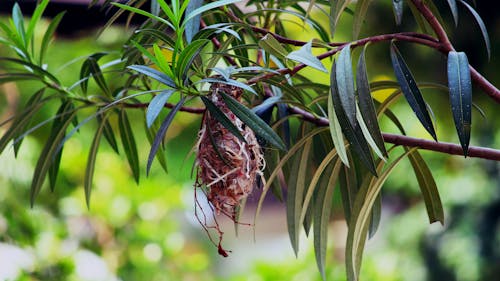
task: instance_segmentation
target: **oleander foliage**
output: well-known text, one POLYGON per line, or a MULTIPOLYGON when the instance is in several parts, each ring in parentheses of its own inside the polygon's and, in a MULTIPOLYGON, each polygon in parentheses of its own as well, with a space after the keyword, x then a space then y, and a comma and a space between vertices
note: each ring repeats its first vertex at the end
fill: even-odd
MULTIPOLYGON (((104 1, 120 9, 109 23, 121 15, 140 16, 145 19, 118 53, 92 53, 82 60, 79 76, 72 84, 61 83, 56 70, 62 66, 48 65, 46 54, 64 12, 57 15, 47 27, 43 37, 35 40, 34 32, 50 0, 41 0, 29 21, 16 4, 8 24, 0 23, 0 43, 11 48, 14 55, 0 58, 0 83, 34 81, 38 86, 20 112, 0 124, 8 128, 0 140, 0 152, 13 145, 16 156, 25 137, 39 130, 50 130, 40 155, 32 178, 31 201, 32 206, 47 180, 50 190, 55 188, 62 155, 68 140, 83 130, 95 129, 85 169, 84 190, 88 206, 90 202, 97 154, 104 140, 128 161, 133 178, 138 184, 142 173, 139 162, 146 161, 146 175, 155 161, 166 171, 165 136, 179 111, 201 113, 204 106, 231 131, 231 126, 206 96, 212 82, 232 85, 246 90, 242 102, 228 104, 229 108, 258 134, 267 160, 266 179, 257 208, 256 223, 264 198, 269 192, 286 202, 289 236, 295 253, 299 252, 299 236, 302 230, 313 237, 318 268, 324 278, 329 223, 335 187, 340 190, 344 215, 348 226, 346 265, 348 280, 358 280, 365 241, 374 235, 380 222, 382 186, 396 166, 408 158, 422 192, 430 222, 444 222, 443 210, 435 181, 425 161, 416 148, 406 147, 402 150, 385 144, 377 121, 384 115, 405 135, 404 125, 390 107, 401 97, 405 99, 418 120, 432 138, 437 140, 432 111, 421 92, 421 88, 432 88, 450 96, 450 106, 458 137, 466 157, 470 138, 472 99, 471 77, 466 53, 453 51, 446 53, 448 86, 432 81, 417 81, 404 59, 408 54, 399 50, 400 40, 429 46, 439 53, 435 30, 415 4, 422 2, 440 24, 445 24, 438 9, 432 0, 392 1, 396 26, 413 16, 421 31, 393 35, 388 39, 378 39, 376 34, 364 38, 360 37, 372 1, 247 1, 231 0, 207 1, 153 0, 150 7, 143 1, 129 0, 126 4, 104 1), (371 80, 368 65, 370 46, 375 44, 385 45, 397 80, 371 80), (309 30, 315 35, 310 42, 291 37, 285 26, 291 22, 309 30), (352 39, 337 44, 336 29, 341 20, 352 19, 352 39), (134 131, 131 126, 130 111, 143 111, 144 131, 134 131), (149 155, 139 155, 136 134, 147 134, 151 147, 149 155), (373 92, 389 90, 394 92, 380 103, 372 98, 373 92), (57 107, 49 119, 37 120, 38 113, 57 107), (312 77, 321 72, 329 74, 329 81, 320 82, 312 77), (412 15, 403 15, 404 5, 409 5, 412 15), (97 91, 90 91, 89 84, 96 85, 97 91), (285 181, 276 180, 283 175, 285 181)), ((472 5, 464 1, 447 0, 456 25, 459 19, 458 3, 473 15, 484 38, 487 55, 491 53, 486 28, 472 5)))

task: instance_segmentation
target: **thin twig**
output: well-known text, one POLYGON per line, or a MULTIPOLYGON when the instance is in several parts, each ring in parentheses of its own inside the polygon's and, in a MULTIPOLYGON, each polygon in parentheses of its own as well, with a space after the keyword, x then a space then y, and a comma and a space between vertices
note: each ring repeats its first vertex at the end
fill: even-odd
MULTIPOLYGON (((382 133, 385 142, 400 145, 412 147, 418 147, 422 149, 445 153, 452 155, 463 155, 463 151, 461 145, 444 142, 435 142, 435 141, 401 135, 397 135, 388 133, 382 133)), ((498 161, 500 161, 500 150, 482 147, 473 146, 469 146, 468 157, 473 157, 498 161)), ((292 113, 301 115, 304 120, 311 122, 319 126, 329 126, 329 120, 325 118, 316 116, 304 110, 297 107, 289 107, 290 112, 292 113)))

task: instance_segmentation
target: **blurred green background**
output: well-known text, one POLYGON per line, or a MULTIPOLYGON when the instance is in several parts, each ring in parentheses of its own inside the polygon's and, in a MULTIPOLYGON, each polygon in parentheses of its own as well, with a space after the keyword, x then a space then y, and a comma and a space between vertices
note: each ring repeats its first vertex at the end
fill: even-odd
MULTIPOLYGON (((134 183, 124 156, 116 155, 104 141, 98 156, 90 209, 86 208, 83 187, 84 169, 93 131, 92 124, 86 125, 66 146, 56 189, 51 193, 47 188, 43 189, 33 208, 29 207, 29 187, 37 156, 48 132, 42 128, 26 139, 16 159, 11 149, 0 155, 0 280, 80 280, 85 281, 114 280, 321 280, 314 258, 311 239, 303 237, 298 258, 293 255, 286 229, 284 204, 270 198, 254 227, 240 226, 237 238, 232 223, 223 221, 225 248, 232 251, 228 258, 220 257, 195 218, 193 180, 190 174, 194 157, 186 157, 194 144, 200 121, 200 117, 181 113, 176 118, 169 132, 167 145, 168 175, 155 162, 150 176, 141 178, 140 186, 134 183)), ((361 275, 364 280, 497 280, 500 273, 500 165, 494 162, 432 153, 421 151, 435 177, 445 207, 446 225, 429 224, 416 180, 407 161, 399 166, 383 188, 383 217, 379 232, 367 245, 361 275)), ((479 30, 465 10, 460 8, 460 23, 457 29, 453 28, 451 16, 445 5, 438 5, 448 25, 450 36, 458 50, 466 51, 472 64, 496 85, 500 85, 499 75, 500 19, 495 11, 495 1, 478 1, 478 10, 487 25, 492 43, 492 57, 488 63, 479 30)), ((78 59, 58 71, 59 76, 68 86, 77 80, 82 57, 99 51, 117 51, 131 32, 114 26, 96 39, 95 31, 74 39, 58 38, 49 51, 49 69, 55 70, 73 60, 78 59)), ((500 148, 499 106, 476 88, 472 99, 485 113, 485 119, 476 110, 473 114, 472 145, 500 148)), ((445 57, 433 50, 401 43, 402 52, 418 81, 430 81, 446 84, 445 57)), ((334 214, 330 232, 327 275, 328 280, 346 280, 343 261, 346 232, 344 220, 334 214)), ((401 30, 414 30, 416 25, 406 9, 402 27, 394 28, 390 1, 371 6, 362 34, 370 35, 401 30)), ((442 141, 458 142, 452 121, 446 92, 424 91, 425 98, 432 107, 437 120, 438 136, 442 141)), ((0 86, 0 115, 3 121, 37 89, 37 85, 27 83, 0 86)), ((382 77, 393 79, 387 43, 370 46, 368 53, 369 75, 372 80, 382 77)), ((427 137, 406 103, 401 100, 393 107, 411 136, 427 137)), ((143 172, 150 145, 143 134, 137 133, 143 172)), ((350 37, 350 15, 344 15, 337 41, 350 37)), ((294 25, 289 25, 294 38, 305 40, 314 35, 294 25)), ((259 195, 252 195, 243 221, 253 222, 252 202, 257 201, 259 195)), ((390 132, 397 132, 391 123, 382 120, 382 130, 390 132)), ((49 117, 55 106, 42 112, 40 120, 49 117)), ((137 132, 143 132, 142 121, 133 125, 137 132)), ((5 46, 0 46, 0 55, 10 54, 5 46)), ((377 93, 376 98, 383 99, 384 93, 377 93)), ((132 113, 141 118, 142 111, 132 113)), ((322 17, 321 13, 315 12, 313 16, 322 17)))

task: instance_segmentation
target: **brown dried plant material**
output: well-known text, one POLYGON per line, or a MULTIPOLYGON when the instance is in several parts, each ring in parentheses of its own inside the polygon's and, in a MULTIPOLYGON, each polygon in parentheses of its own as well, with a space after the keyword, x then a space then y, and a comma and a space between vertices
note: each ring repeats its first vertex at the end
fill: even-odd
POLYGON ((208 111, 205 114, 199 134, 199 140, 197 146, 197 152, 196 165, 198 166, 197 181, 198 186, 206 188, 207 197, 217 214, 223 213, 233 219, 235 218, 235 213, 240 201, 248 196, 252 192, 257 181, 257 177, 262 176, 265 163, 261 150, 254 132, 229 110, 219 92, 223 92, 237 99, 241 97, 243 92, 241 88, 223 84, 213 84, 209 98, 228 118, 240 131, 246 142, 242 141, 228 130, 216 119, 212 117, 208 111))
POLYGON ((213 227, 207 224, 206 215, 196 198, 196 208, 202 211, 203 219, 197 216, 200 222, 208 232, 208 228, 217 230, 219 236, 218 249, 221 256, 228 256, 221 246, 222 234, 215 215, 225 215, 237 223, 236 211, 241 201, 247 197, 253 190, 257 183, 257 178, 263 176, 263 170, 265 166, 265 160, 254 132, 248 127, 227 107, 219 93, 223 92, 239 100, 244 91, 240 88, 228 85, 215 83, 210 88, 211 93, 208 97, 227 117, 235 126, 239 130, 245 141, 241 140, 227 129, 215 118, 211 116, 208 109, 205 113, 199 135, 196 160, 197 172, 197 178, 195 186, 202 189, 206 195, 213 211, 214 223, 213 227))

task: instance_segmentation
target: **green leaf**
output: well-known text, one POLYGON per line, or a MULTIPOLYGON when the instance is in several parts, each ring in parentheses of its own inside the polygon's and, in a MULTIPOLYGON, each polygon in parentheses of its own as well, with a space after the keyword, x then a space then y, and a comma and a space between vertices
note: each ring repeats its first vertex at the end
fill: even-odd
POLYGON ((117 143, 113 129, 111 125, 107 119, 103 119, 99 113, 96 117, 99 124, 104 123, 103 126, 104 126, 103 131, 104 136, 108 143, 115 152, 117 153, 119 152, 117 143))
POLYGON ((278 135, 274 132, 272 128, 259 117, 249 109, 225 93, 220 93, 229 109, 244 123, 248 126, 258 135, 276 147, 282 150, 287 150, 285 145, 278 135))
POLYGON ((170 77, 163 73, 153 68, 142 65, 133 65, 126 67, 133 70, 134 70, 160 82, 172 88, 176 88, 176 84, 175 83, 170 77))
POLYGON ((485 43, 488 56, 488 60, 490 60, 491 54, 491 46, 490 41, 486 27, 482 19, 479 14, 475 11, 473 7, 468 4, 464 1, 463 0, 459 0, 470 12, 473 16, 479 26, 485 43))
POLYGON ((370 216, 370 221, 368 231, 368 238, 371 239, 376 233, 378 229, 380 223, 381 217, 381 194, 379 193, 374 202, 370 216))
POLYGON ((358 182, 356 175, 356 171, 355 167, 350 168, 344 164, 340 169, 339 183, 340 193, 341 191, 342 202, 346 223, 349 223, 351 218, 352 210, 358 189, 359 189, 358 182))
POLYGON ((101 122, 100 122, 93 139, 89 152, 85 173, 84 180, 84 189, 87 207, 90 208, 90 203, 91 191, 94 173, 97 153, 102 135, 104 131, 109 114, 105 114, 102 118, 101 122))
MULTIPOLYGON (((200 14, 185 22, 185 34, 186 40, 189 44, 191 42, 195 34, 198 33, 200 26, 201 15, 200 14)), ((190 0, 187 7, 186 12, 186 14, 190 14, 193 11, 201 7, 204 1, 202 0, 190 0)))
POLYGON ((328 95, 328 114, 330 134, 331 135, 334 146, 337 150, 339 157, 346 166, 349 166, 349 162, 348 159, 341 127, 337 118, 334 107, 332 99, 332 95, 328 95))
MULTIPOLYGON (((41 2, 37 4, 35 9, 30 20, 28 27, 26 31, 26 36, 27 40, 31 40, 34 33, 34 30, 40 19, 46 7, 49 2, 49 0, 42 0, 41 2)), ((31 43, 34 44, 34 43, 35 42, 31 43)))
POLYGON ((343 166, 341 161, 336 161, 331 173, 326 188, 319 189, 314 206, 314 231, 314 247, 317 266, 322 276, 322 280, 326 280, 325 270, 328 235, 328 229, 333 202, 333 193, 338 177, 341 165, 343 166))
POLYGON ((164 107, 168 100, 172 95, 175 91, 173 90, 166 90, 153 97, 153 98, 150 102, 146 111, 146 123, 148 128, 150 128, 153 123, 156 119, 164 107))
POLYGON ((48 48, 48 46, 52 38, 65 13, 65 11, 59 13, 53 18, 44 34, 40 47, 39 60, 39 64, 42 65, 44 61, 44 58, 48 48))
MULTIPOLYGON (((163 170, 167 173, 168 173, 167 160, 166 162, 165 151, 165 147, 164 143, 158 147, 158 151, 156 154, 156 158, 158 161, 163 170)), ((154 141, 154 137, 155 137, 161 124, 158 124, 158 122, 154 122, 152 126, 149 129, 144 122, 144 126, 145 124, 146 135, 150 145, 152 145, 154 141)))
POLYGON ((404 1, 402 0, 392 0, 393 4, 393 10, 395 18, 396 23, 398 26, 401 25, 403 13, 403 5, 404 1))
POLYGON ((394 43, 395 42, 391 42, 390 52, 391 58, 392 63, 396 77, 403 93, 410 106, 423 126, 436 141, 437 139, 436 134, 424 100, 412 74, 394 43))
POLYGON ((206 44, 211 41, 204 39, 199 39, 190 43, 181 53, 178 60, 177 65, 177 72, 181 81, 184 81, 188 71, 195 58, 196 58, 206 44))
POLYGON ((27 48, 27 41, 25 29, 24 24, 24 18, 21 10, 18 4, 19 3, 15 3, 13 7, 12 14, 12 18, 16 30, 15 30, 18 35, 22 41, 24 49, 25 48, 27 48))
POLYGON ((299 62, 316 69, 326 73, 328 73, 327 69, 324 66, 318 58, 312 54, 312 40, 311 40, 300 48, 300 49, 292 52, 287 55, 286 58, 299 62))
MULTIPOLYGON (((375 142, 362 117, 359 108, 357 109, 356 115, 359 127, 365 139, 370 146, 374 151, 376 155, 382 159, 383 161, 387 161, 386 160, 383 153, 375 142)), ((382 138, 381 134, 380 137, 382 138)))
MULTIPOLYGON (((61 104, 56 114, 57 117, 54 120, 51 131, 51 134, 56 134, 60 130, 62 125, 66 122, 66 115, 70 114, 76 109, 71 101, 66 101, 61 104)), ((54 191, 57 177, 59 169, 60 162, 62 155, 62 148, 57 151, 53 157, 52 164, 49 168, 48 172, 49 178, 49 182, 51 191, 54 191)), ((63 134, 63 139, 66 134, 63 134)), ((73 119, 74 122, 74 118, 73 119)))
POLYGON ((458 10, 456 2, 456 0, 447 0, 448 4, 450 7, 450 8, 454 21, 456 27, 458 24, 458 10))
POLYGON ((138 14, 152 19, 167 25, 168 26, 174 30, 176 30, 176 29, 172 24, 172 23, 158 16, 156 16, 150 13, 137 8, 122 4, 114 2, 110 4, 112 4, 123 10, 129 11, 133 13, 137 13, 138 14))
MULTIPOLYGON (((444 215, 443 208, 438 190, 434 179, 430 170, 425 161, 418 151, 419 150, 415 150, 408 156, 414 171, 417 178, 427 211, 430 223, 438 221, 443 225, 444 223, 444 215)), ((405 149, 407 151, 410 149, 406 146, 405 149)))
POLYGON ((310 152, 311 151, 312 139, 309 139, 304 145, 304 147, 301 153, 297 155, 291 169, 287 193, 286 205, 287 223, 288 231, 293 250, 296 256, 298 255, 301 224, 300 217, 302 210, 304 194, 306 185, 305 183, 310 152))
MULTIPOLYGON (((378 124, 376 111, 374 106, 368 79, 365 57, 366 48, 364 48, 358 60, 356 82, 357 87, 359 111, 365 124, 370 136, 373 140, 376 145, 375 151, 381 153, 383 156, 378 156, 382 158, 384 156, 387 157, 387 153, 381 131, 378 124)), ((358 122, 361 124, 360 120, 357 118, 358 122)), ((369 141, 368 137, 366 141, 369 141)), ((372 148, 374 146, 371 144, 372 148)))
POLYGON ((137 147, 133 131, 131 127, 130 122, 126 113, 125 109, 121 109, 120 112, 118 121, 119 125, 120 133, 124 150, 128 160, 135 182, 139 183, 140 172, 139 167, 139 161, 138 156, 137 147))
POLYGON ((271 34, 267 34, 259 40, 258 45, 263 49, 269 54, 274 56, 277 58, 282 59, 286 57, 289 53, 271 34))
POLYGON ((358 0, 356 6, 354 13, 353 34, 353 38, 355 41, 358 37, 360 32, 361 26, 366 16, 367 11, 369 6, 372 1, 373 0, 358 0))
POLYGON ((174 107, 165 118, 162 123, 155 137, 148 157, 147 169, 147 173, 148 175, 154 158, 157 152, 160 145, 163 140, 172 121, 178 111, 184 103, 186 98, 182 97, 180 101, 174 107))
POLYGON ((30 192, 30 196, 31 206, 33 206, 35 198, 39 193, 48 171, 53 166, 53 162, 58 152, 62 149, 61 145, 65 138, 66 130, 71 123, 73 119, 76 115, 77 110, 73 109, 66 117, 63 122, 58 123, 58 125, 53 127, 51 134, 43 148, 36 165, 33 176, 32 181, 30 192))
POLYGON ((467 156, 470 138, 472 101, 472 90, 471 79, 468 60, 466 54, 462 52, 456 52, 452 51, 448 53, 447 71, 448 73, 448 82, 450 94, 450 103, 455 124, 465 158, 467 156))
POLYGON ((59 82, 57 78, 49 72, 39 66, 36 65, 27 61, 22 60, 8 57, 0 57, 0 61, 5 61, 10 62, 21 65, 22 66, 27 69, 31 73, 36 74, 41 81, 45 77, 49 79, 53 82, 57 84, 59 84, 59 82))
POLYGON ((354 150, 362 160, 366 167, 376 176, 376 173, 371 152, 368 144, 364 138, 362 133, 359 129, 356 119, 354 119, 355 126, 352 125, 347 116, 341 104, 341 100, 337 86, 336 68, 336 61, 332 65, 331 77, 330 78, 331 88, 331 92, 333 104, 338 120, 343 132, 348 141, 351 145, 354 150))
MULTIPOLYGON (((352 68, 350 44, 346 44, 342 49, 338 58, 338 62, 336 65, 335 71, 337 87, 341 105, 352 127, 356 127, 356 102, 354 86, 354 80, 352 68)), ((332 67, 332 73, 334 71, 332 67)))
POLYGON ((225 6, 242 1, 240 0, 221 0, 213 2, 212 2, 208 4, 201 6, 203 7, 198 8, 186 15, 183 25, 190 20, 199 15, 207 11, 218 7, 225 6))
POLYGON ((106 53, 100 52, 92 55, 87 58, 82 65, 80 72, 80 80, 82 81, 80 86, 85 95, 87 93, 89 77, 92 76, 97 84, 101 89, 107 96, 111 96, 109 89, 105 80, 101 69, 98 63, 99 59, 108 54, 106 53))
POLYGON ((332 38, 333 38, 335 33, 336 27, 341 15, 350 1, 346 0, 330 0, 330 15, 329 19, 330 27, 330 33, 332 38))
POLYGON ((206 107, 212 116, 214 118, 218 121, 235 136, 239 139, 244 142, 246 142, 245 138, 242 136, 240 131, 229 119, 211 100, 204 96, 201 96, 201 98, 206 107))
MULTIPOLYGON (((380 174, 378 178, 372 177, 363 184, 356 197, 351 218, 349 224, 346 251, 346 268, 349 281, 355 281, 359 280, 359 274, 364 246, 369 225, 372 211, 374 204, 383 184, 399 162, 415 150, 415 148, 404 153, 388 166, 384 172, 380 174)), ((381 168, 384 162, 380 162, 379 167, 381 168)))

